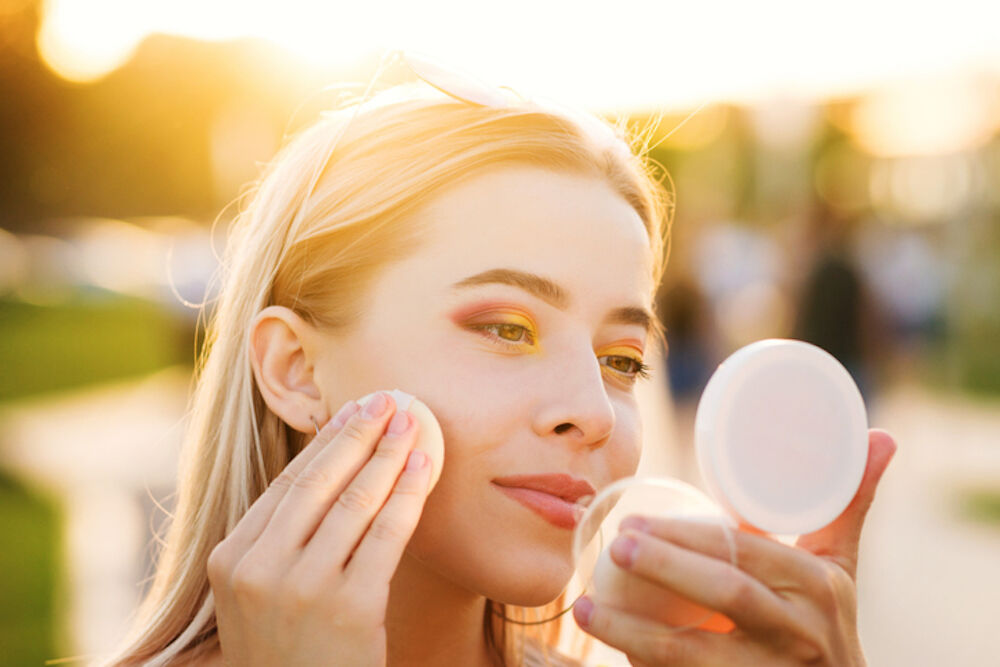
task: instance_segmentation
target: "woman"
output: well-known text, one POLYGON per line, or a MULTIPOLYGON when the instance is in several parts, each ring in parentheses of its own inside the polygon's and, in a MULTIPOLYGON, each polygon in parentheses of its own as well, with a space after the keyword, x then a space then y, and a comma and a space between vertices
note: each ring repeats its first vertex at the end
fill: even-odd
MULTIPOLYGON (((552 518, 564 504, 546 484, 594 490, 635 472, 641 431, 633 384, 645 373, 642 354, 657 334, 651 303, 664 266, 664 198, 646 165, 612 129, 594 120, 524 102, 494 107, 406 89, 328 117, 295 139, 275 160, 229 237, 223 283, 194 394, 177 507, 154 583, 133 636, 113 664, 350 665, 476 665, 560 663, 551 648, 559 626, 518 626, 519 608, 551 604, 555 611, 572 572, 571 522, 552 518), (356 398, 395 386, 422 399, 438 417, 446 445, 446 464, 431 494, 428 458, 413 449, 418 427, 384 392, 360 409, 356 398)), ((658 664, 863 664, 854 618, 854 556, 862 517, 893 446, 887 436, 875 432, 868 474, 856 502, 834 526, 795 549, 741 533, 738 576, 720 577, 712 545, 671 525, 632 522, 615 543, 615 562, 727 614, 737 625, 731 633, 632 632, 637 620, 582 599, 573 614, 583 629, 641 662, 658 664)))

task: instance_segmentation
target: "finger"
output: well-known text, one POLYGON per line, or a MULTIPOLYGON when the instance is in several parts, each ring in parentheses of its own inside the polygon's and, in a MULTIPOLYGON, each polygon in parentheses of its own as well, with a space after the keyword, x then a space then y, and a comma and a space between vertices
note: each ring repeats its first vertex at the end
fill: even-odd
POLYGON ((406 412, 398 412, 393 418, 370 460, 339 495, 324 517, 305 549, 302 559, 304 568, 327 567, 333 562, 340 568, 344 565, 389 497, 403 470, 417 437, 417 422, 406 412))
POLYGON ((301 548, 313 533, 335 500, 371 456, 385 429, 394 408, 392 396, 380 391, 361 411, 353 415, 333 439, 291 482, 258 541, 263 554, 269 557, 301 548))
POLYGON ((740 531, 724 531, 717 525, 698 521, 637 516, 630 516, 621 522, 620 530, 634 530, 652 535, 682 547, 728 563, 733 563, 739 568, 775 591, 801 587, 803 582, 821 579, 825 576, 825 570, 813 555, 803 550, 783 544, 763 534, 740 531))
POLYGON ((388 586, 406 547, 418 523, 428 494, 431 472, 430 458, 421 450, 414 450, 409 455, 406 466, 387 501, 377 515, 350 560, 345 571, 345 576, 362 590, 379 590, 388 586))
POLYGON ((851 503, 837 519, 819 531, 801 536, 795 545, 832 561, 841 567, 855 580, 859 541, 865 518, 874 498, 877 485, 896 451, 897 446, 892 436, 883 430, 871 429, 869 433, 869 453, 866 470, 857 493, 851 503))
POLYGON ((237 524, 229 538, 230 542, 245 551, 260 536, 281 500, 294 480, 299 475, 324 447, 328 445, 340 431, 349 418, 359 410, 359 406, 354 400, 346 402, 332 419, 325 424, 319 432, 302 451, 291 460, 279 476, 274 479, 262 495, 253 503, 248 511, 237 524))
POLYGON ((629 530, 619 535, 613 542, 609 553, 615 563, 632 574, 663 587, 693 602, 722 613, 747 632, 769 635, 775 628, 792 627, 794 622, 790 605, 762 582, 725 561, 680 547, 672 543, 644 533, 629 530))
POLYGON ((620 610, 594 602, 588 597, 583 597, 574 604, 573 615, 580 628, 607 644, 627 654, 630 662, 654 665, 680 665, 696 667, 704 665, 730 665, 749 664, 744 661, 743 642, 731 635, 721 635, 694 629, 674 630, 648 619, 632 615, 620 610))

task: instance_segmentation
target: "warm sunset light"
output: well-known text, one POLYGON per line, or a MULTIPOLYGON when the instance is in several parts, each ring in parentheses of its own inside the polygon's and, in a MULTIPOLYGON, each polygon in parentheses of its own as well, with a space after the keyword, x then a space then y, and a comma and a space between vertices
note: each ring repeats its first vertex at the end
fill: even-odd
POLYGON ((1000 89, 986 81, 967 78, 950 77, 923 81, 918 85, 896 84, 870 96, 854 110, 852 121, 859 143, 872 154, 887 156, 925 155, 973 149, 986 143, 1000 127, 1000 89))
POLYGON ((785 663, 804 651, 823 664, 986 665, 997 663, 1000 524, 1000 0, 614 0, 0 0, 0 665, 271 664, 660 664, 660 637, 688 664, 785 663))
POLYGON ((624 0, 611 12, 581 13, 563 3, 508 2, 499 13, 494 7, 450 0, 337 3, 295 0, 278 3, 226 0, 179 0, 141 3, 127 0, 47 0, 38 42, 42 57, 59 76, 80 82, 98 79, 122 64, 146 35, 164 33, 208 40, 256 37, 281 46, 313 69, 349 65, 384 48, 410 48, 462 66, 496 82, 595 109, 690 108, 708 100, 750 101, 777 96, 807 99, 857 93, 883 81, 917 73, 961 70, 1000 71, 1000 45, 995 28, 1000 22, 1000 6, 975 0, 955 0, 945 11, 925 12, 902 0, 848 0, 833 5, 785 1, 758 3, 730 2, 665 3, 652 0, 624 0))

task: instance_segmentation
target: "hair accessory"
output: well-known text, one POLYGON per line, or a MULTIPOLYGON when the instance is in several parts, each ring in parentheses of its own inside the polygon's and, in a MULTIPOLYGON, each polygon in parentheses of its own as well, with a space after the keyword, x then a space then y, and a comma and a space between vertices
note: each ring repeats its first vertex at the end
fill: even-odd
MULTIPOLYGON (((539 107, 539 100, 529 99, 509 86, 489 84, 465 71, 441 63, 424 55, 396 49, 386 51, 381 58, 375 72, 359 97, 355 98, 348 107, 353 106, 349 118, 342 122, 323 150, 322 158, 316 162, 305 191, 304 196, 285 232, 285 243, 299 226, 320 179, 337 150, 343 138, 356 119, 376 96, 379 82, 387 71, 401 65, 411 74, 433 88, 456 100, 473 106, 500 109, 507 109, 521 105, 529 107, 539 107)), ((578 114, 562 105, 547 102, 543 105, 572 115, 584 131, 595 136, 609 135, 620 141, 624 141, 624 135, 588 114, 578 114)))
POLYGON ((381 58, 375 72, 360 97, 353 105, 350 117, 341 125, 324 150, 322 159, 317 162, 311 175, 303 199, 285 232, 285 245, 289 237, 299 226, 307 208, 307 203, 314 193, 321 176, 332 158, 348 129, 375 94, 378 82, 389 68, 402 63, 414 75, 432 87, 457 100, 476 106, 503 108, 510 107, 510 97, 505 93, 512 92, 519 97, 511 88, 491 86, 468 74, 443 65, 429 58, 400 50, 389 50, 381 58))
POLYGON ((392 56, 408 65, 411 71, 426 83, 451 97, 470 104, 488 107, 503 108, 510 106, 510 98, 505 92, 508 88, 499 88, 483 82, 469 73, 442 64, 426 56, 412 52, 396 51, 392 56))
POLYGON ((411 73, 432 87, 454 99, 476 106, 503 108, 510 107, 510 98, 505 92, 511 89, 491 86, 467 73, 444 65, 424 56, 399 50, 390 50, 382 56, 376 70, 361 96, 354 104, 354 109, 348 121, 343 124, 326 149, 324 159, 319 163, 310 180, 307 196, 312 194, 322 173, 348 128, 375 93, 379 79, 392 67, 401 64, 408 68, 411 73))

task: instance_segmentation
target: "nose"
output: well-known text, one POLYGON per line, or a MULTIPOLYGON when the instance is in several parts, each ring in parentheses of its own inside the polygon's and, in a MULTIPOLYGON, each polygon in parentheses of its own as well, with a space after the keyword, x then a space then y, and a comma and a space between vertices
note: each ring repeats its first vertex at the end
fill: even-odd
POLYGON ((592 350, 588 349, 575 352, 566 351, 553 358, 545 376, 552 380, 545 383, 544 399, 536 412, 533 429, 537 435, 548 439, 555 438, 578 447, 600 447, 607 443, 615 425, 615 413, 607 392, 600 366, 592 350))

